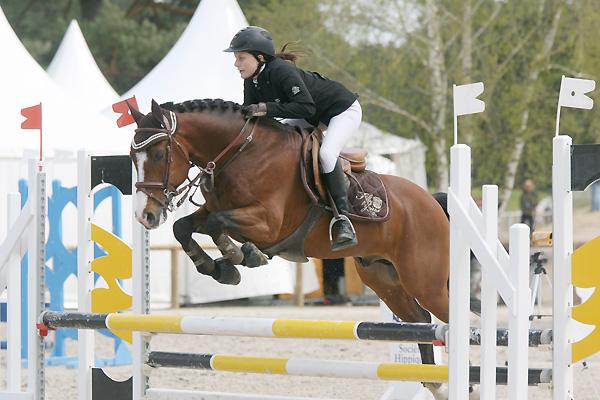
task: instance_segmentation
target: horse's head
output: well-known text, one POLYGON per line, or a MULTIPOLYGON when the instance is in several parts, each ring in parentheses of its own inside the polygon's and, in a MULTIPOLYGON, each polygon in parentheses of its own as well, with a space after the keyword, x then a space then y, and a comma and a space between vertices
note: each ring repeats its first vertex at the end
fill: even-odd
POLYGON ((135 132, 130 151, 130 156, 137 170, 136 197, 135 215, 137 220, 148 229, 156 228, 166 220, 167 214, 172 208, 172 201, 176 194, 178 187, 186 180, 190 166, 189 157, 186 150, 180 143, 175 136, 177 129, 177 119, 173 112, 163 109, 152 99, 152 112, 145 115, 129 106, 138 127, 135 132))

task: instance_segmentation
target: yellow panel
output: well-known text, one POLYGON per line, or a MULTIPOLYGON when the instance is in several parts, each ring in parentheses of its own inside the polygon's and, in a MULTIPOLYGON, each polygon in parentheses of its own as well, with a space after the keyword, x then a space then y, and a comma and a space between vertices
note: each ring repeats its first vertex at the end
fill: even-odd
POLYGON ((96 225, 92 224, 91 228, 92 240, 98 243, 105 251, 107 255, 95 259, 92 263, 92 271, 98 273, 106 282, 109 288, 99 288, 92 290, 92 312, 101 313, 108 313, 125 310, 131 307, 132 303, 132 297, 124 291, 117 281, 119 279, 129 279, 132 275, 132 249, 118 237, 96 225))
POLYGON ((572 279, 573 285, 582 288, 592 288, 596 289, 590 298, 584 303, 572 309, 573 319, 582 323, 595 326, 595 328, 590 334, 580 341, 572 344, 572 361, 577 362, 600 351, 600 313, 597 311, 600 310, 600 279, 600 236, 579 247, 573 254, 572 261, 572 279))
POLYGON ((107 324, 111 329, 126 330, 132 330, 146 332, 181 333, 182 333, 181 324, 182 316, 172 315, 151 315, 129 314, 110 314, 107 319, 107 324))
POLYGON ((252 357, 219 355, 217 354, 212 357, 211 364, 214 370, 237 372, 268 373, 269 374, 287 374, 286 365, 288 360, 284 358, 252 357))
MULTIPOLYGON (((132 296, 126 293, 119 283, 117 279, 130 279, 132 275, 132 249, 118 237, 113 234, 94 224, 91 224, 91 238, 108 254, 92 261, 91 265, 92 271, 97 273, 104 279, 109 288, 96 288, 91 291, 92 312, 99 313, 111 313, 128 309, 132 306, 132 296)), ((132 335, 130 331, 119 331, 111 330, 112 333, 129 343, 132 343, 132 335)))
POLYGON ((355 339, 354 329, 355 321, 326 321, 304 320, 275 320, 272 329, 275 336, 280 337, 302 337, 304 338, 355 339))
POLYGON ((378 366, 377 372, 377 376, 382 379, 391 380, 413 381, 430 382, 448 382, 448 365, 405 364, 383 363, 378 366))

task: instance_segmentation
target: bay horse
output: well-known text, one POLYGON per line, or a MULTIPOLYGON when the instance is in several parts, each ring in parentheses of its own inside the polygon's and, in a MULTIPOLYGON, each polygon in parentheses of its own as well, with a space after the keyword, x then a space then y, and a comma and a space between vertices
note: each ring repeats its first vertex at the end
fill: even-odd
MULTIPOLYGON (((206 201, 197 211, 176 221, 173 228, 175 236, 200 273, 207 274, 223 284, 238 284, 240 277, 236 265, 255 267, 267 262, 262 251, 271 248, 291 236, 307 217, 312 204, 301 180, 301 151, 302 137, 295 129, 269 118, 245 119, 238 104, 217 100, 198 100, 160 106, 153 100, 151 111, 147 116, 131 108, 132 114, 138 126, 132 145, 130 155, 137 170, 136 219, 148 229, 156 228, 165 220, 174 198, 184 190, 176 189, 186 182, 190 168, 194 165, 201 169, 202 180, 194 179, 182 188, 188 191, 198 183, 206 201), (214 261, 192 238, 194 232, 210 235, 224 256, 214 261), (240 249, 230 238, 244 244, 240 249)), ((328 235, 330 212, 322 212, 310 230, 303 236, 305 256, 321 259, 353 257, 360 277, 398 317, 407 322, 431 322, 429 311, 442 321, 448 322, 449 304, 448 280, 449 276, 449 225, 444 198, 436 198, 416 184, 396 176, 380 175, 388 192, 389 218, 384 222, 354 222, 359 245, 336 252, 331 251, 328 235)), ((419 345, 424 363, 433 363, 432 346, 419 345)))

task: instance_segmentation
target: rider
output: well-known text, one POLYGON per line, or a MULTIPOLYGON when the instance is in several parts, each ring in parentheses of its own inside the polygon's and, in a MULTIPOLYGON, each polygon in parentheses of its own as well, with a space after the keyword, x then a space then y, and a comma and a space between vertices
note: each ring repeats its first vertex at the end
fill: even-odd
POLYGON ((321 123, 327 127, 319 154, 324 180, 339 213, 342 218, 336 221, 333 226, 334 239, 332 245, 333 251, 356 245, 357 241, 353 226, 347 217, 349 210, 346 183, 343 170, 338 158, 340 152, 347 141, 358 129, 362 118, 362 111, 356 95, 337 82, 326 78, 318 73, 302 70, 295 65, 298 55, 283 50, 276 55, 272 35, 261 27, 249 26, 238 32, 233 38, 225 52, 233 52, 235 56, 235 65, 244 81, 244 112, 247 117, 274 117, 304 120, 315 127, 321 123))

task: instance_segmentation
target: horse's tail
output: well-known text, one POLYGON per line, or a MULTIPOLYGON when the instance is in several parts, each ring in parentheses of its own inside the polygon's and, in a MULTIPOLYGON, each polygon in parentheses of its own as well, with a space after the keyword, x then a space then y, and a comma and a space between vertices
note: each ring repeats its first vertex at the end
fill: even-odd
POLYGON ((449 218, 449 215, 447 207, 447 193, 442 192, 438 192, 433 194, 434 199, 436 200, 443 210, 446 215, 447 218, 449 218))
MULTIPOLYGON (((438 192, 433 194, 434 199, 436 200, 441 207, 448 218, 449 218, 449 215, 447 207, 447 193, 442 192, 438 192)), ((470 302, 470 311, 479 316, 481 315, 481 301, 477 298, 471 295, 470 302)), ((473 252, 471 250, 470 255, 471 266, 476 259, 476 258, 473 252)))

